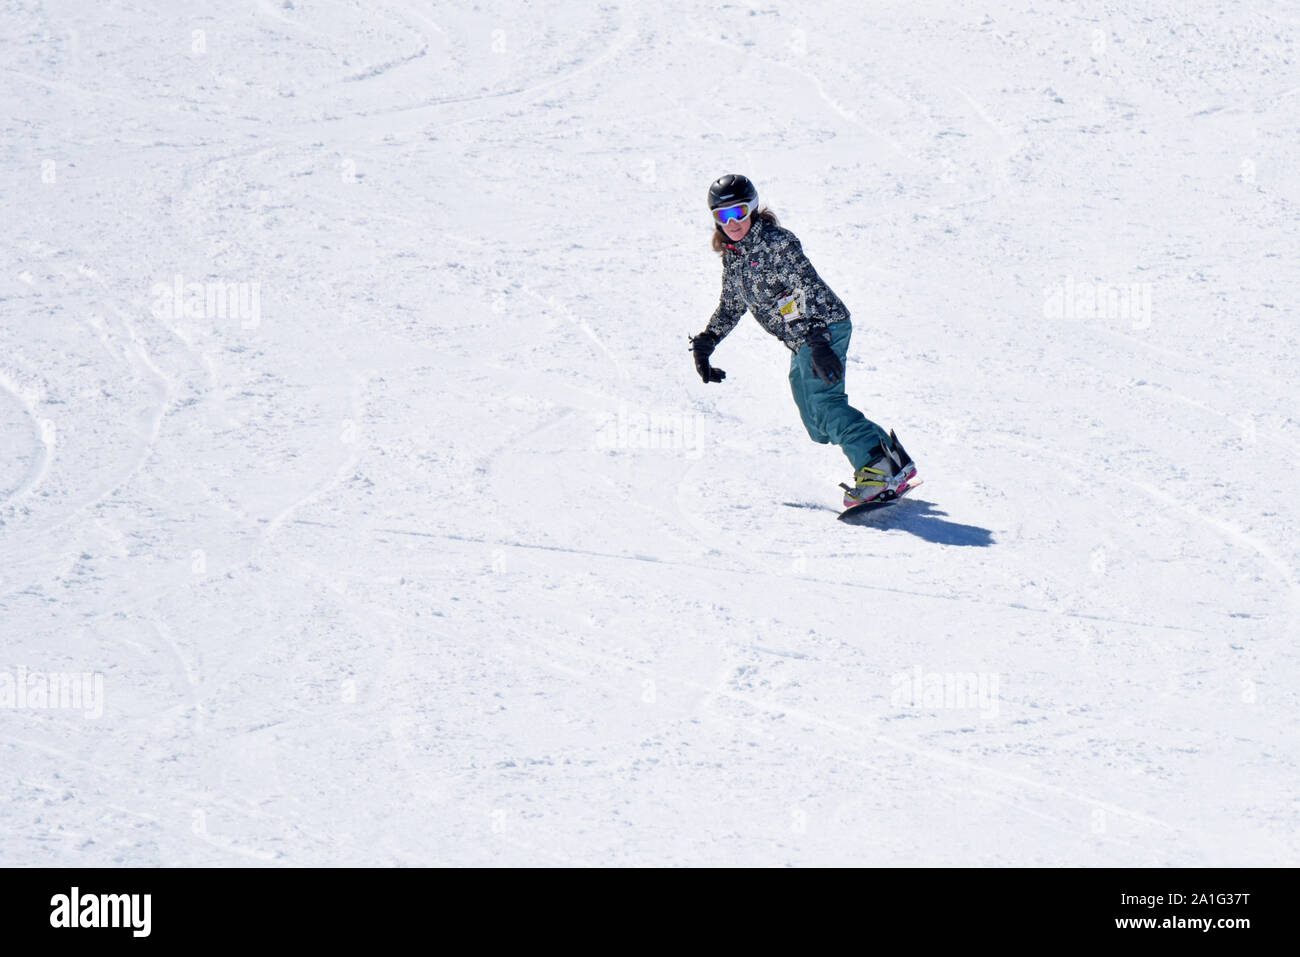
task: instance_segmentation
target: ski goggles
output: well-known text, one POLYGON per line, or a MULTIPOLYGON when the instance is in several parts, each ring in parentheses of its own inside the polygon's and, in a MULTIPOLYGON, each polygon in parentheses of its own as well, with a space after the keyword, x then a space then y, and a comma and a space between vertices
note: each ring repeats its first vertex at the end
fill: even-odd
POLYGON ((740 203, 733 205, 719 207, 712 209, 712 213, 717 223, 723 225, 731 221, 740 221, 749 216, 753 209, 753 203, 740 203))

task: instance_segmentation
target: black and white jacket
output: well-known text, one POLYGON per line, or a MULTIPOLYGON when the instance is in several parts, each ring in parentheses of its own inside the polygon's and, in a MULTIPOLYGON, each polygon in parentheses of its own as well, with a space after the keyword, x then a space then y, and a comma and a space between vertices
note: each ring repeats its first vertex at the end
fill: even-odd
POLYGON ((826 325, 849 318, 849 312, 837 295, 822 280, 804 253, 797 237, 788 230, 755 217, 748 233, 739 242, 726 244, 723 253, 723 276, 720 302, 708 324, 706 331, 720 340, 729 333, 748 309, 764 329, 781 340, 793 352, 797 352, 808 338, 827 338, 826 325))

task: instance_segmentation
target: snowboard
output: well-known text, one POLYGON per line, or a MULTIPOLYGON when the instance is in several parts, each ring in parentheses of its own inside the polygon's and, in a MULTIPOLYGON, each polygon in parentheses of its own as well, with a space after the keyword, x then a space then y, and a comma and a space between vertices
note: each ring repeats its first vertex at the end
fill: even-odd
POLYGON ((850 521, 857 517, 863 517, 870 513, 896 504, 905 494, 923 483, 921 478, 913 478, 894 493, 886 493, 889 497, 885 499, 884 495, 869 502, 852 506, 841 512, 837 518, 841 521, 850 521))

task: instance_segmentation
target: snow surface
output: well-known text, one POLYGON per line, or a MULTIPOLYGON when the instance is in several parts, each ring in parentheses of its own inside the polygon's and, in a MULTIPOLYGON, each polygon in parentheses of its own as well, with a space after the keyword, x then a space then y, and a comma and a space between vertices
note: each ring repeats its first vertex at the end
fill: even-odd
POLYGON ((56 1, 2 11, 4 268, 0 283, 0 618, 11 705, 0 709, 0 865, 469 864, 1296 865, 1299 845, 1297 285, 1300 101, 1296 4, 1037 3, 703 4, 56 1), (710 180, 733 169, 749 173, 854 315, 849 397, 903 439, 927 480, 914 499, 858 528, 834 521, 846 460, 803 433, 785 380, 789 353, 747 317, 714 356, 728 380, 705 388, 685 348, 715 306, 720 276, 703 201, 710 180), (18 670, 100 674, 104 715, 18 704, 18 670), (256 311, 189 314, 159 299, 177 281, 240 284, 256 311))

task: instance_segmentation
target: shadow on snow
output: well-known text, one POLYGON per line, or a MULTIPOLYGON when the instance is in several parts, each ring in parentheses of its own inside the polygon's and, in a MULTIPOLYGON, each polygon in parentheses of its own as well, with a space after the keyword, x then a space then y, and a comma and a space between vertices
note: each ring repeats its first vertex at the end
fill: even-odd
POLYGON ((988 547, 995 543, 990 529, 943 520, 947 514, 929 502, 908 497, 898 504, 845 519, 845 524, 858 525, 879 525, 902 530, 932 543, 968 547, 988 547))

